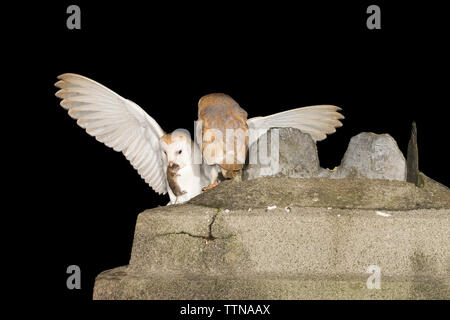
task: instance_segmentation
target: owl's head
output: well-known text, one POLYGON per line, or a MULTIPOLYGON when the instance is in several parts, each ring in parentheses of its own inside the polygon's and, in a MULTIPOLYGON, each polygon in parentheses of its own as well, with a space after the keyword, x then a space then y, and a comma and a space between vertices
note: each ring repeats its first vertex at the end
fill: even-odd
POLYGON ((169 166, 172 164, 177 164, 180 169, 187 165, 192 164, 192 156, 193 142, 190 135, 188 131, 179 129, 167 134, 166 134, 161 137, 160 142, 162 152, 162 156, 166 159, 169 166))

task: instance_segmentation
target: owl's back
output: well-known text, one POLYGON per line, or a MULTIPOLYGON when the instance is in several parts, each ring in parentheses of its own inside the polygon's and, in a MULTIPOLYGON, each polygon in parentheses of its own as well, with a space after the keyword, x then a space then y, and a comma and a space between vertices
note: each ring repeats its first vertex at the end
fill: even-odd
POLYGON ((227 95, 222 93, 213 93, 204 96, 199 100, 198 107, 198 118, 202 123, 202 153, 208 163, 213 162, 220 165, 223 169, 233 171, 241 169, 245 160, 246 153, 248 142, 247 112, 239 106, 239 105, 234 99, 227 95), (226 148, 226 129, 234 129, 234 148, 226 148), (231 157, 233 160, 230 164, 225 159, 226 152, 233 153, 231 157), (221 148, 224 157, 217 157, 214 162, 213 157, 217 155, 221 148), (218 139, 216 130, 220 131, 223 139, 218 139), (205 150, 211 151, 206 153, 205 150))

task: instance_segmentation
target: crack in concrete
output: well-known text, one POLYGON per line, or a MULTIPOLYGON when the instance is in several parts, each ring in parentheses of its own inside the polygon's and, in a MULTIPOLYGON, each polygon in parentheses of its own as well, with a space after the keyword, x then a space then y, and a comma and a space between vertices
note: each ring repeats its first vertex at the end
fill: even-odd
POLYGON ((228 239, 234 236, 234 234, 231 234, 227 236, 223 237, 217 237, 213 236, 212 231, 212 227, 219 213, 215 213, 212 217, 210 224, 208 226, 208 235, 198 235, 190 233, 185 231, 173 232, 164 233, 156 235, 155 237, 158 237, 170 235, 187 235, 195 238, 199 238, 203 239, 207 241, 213 241, 217 239, 228 239))

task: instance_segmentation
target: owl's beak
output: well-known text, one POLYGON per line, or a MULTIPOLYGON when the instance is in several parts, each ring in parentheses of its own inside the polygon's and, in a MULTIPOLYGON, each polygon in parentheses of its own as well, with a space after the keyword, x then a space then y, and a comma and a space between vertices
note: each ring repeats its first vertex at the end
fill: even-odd
POLYGON ((172 161, 169 161, 169 167, 173 167, 173 165, 176 164, 172 161))

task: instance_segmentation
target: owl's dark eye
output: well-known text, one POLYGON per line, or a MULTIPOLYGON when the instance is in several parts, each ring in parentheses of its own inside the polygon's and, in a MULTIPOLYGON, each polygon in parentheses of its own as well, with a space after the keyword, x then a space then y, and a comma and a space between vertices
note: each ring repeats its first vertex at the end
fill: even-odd
POLYGON ((180 154, 182 153, 182 150, 179 150, 175 153, 180 154))

